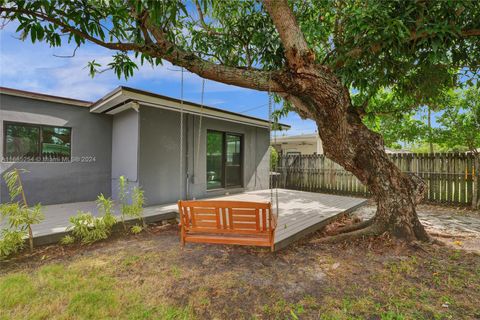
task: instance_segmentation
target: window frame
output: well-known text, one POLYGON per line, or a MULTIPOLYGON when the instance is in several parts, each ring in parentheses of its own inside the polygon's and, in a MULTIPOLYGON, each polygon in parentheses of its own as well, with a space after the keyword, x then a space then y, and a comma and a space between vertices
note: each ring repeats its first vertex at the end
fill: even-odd
MULTIPOLYGON (((218 133, 222 134, 222 169, 221 167, 222 175, 221 188, 208 188, 207 177, 205 177, 207 191, 212 191, 226 189, 244 188, 244 134, 228 131, 224 131, 213 129, 207 129, 206 139, 205 144, 206 148, 206 152, 205 157, 207 157, 208 151, 208 133, 218 133), (235 136, 240 138, 240 184, 236 185, 227 186, 226 164, 227 160, 227 135, 235 136)), ((209 164, 206 160, 206 166, 209 164)), ((208 168, 205 167, 207 173, 208 168)))
MULTIPOLYGON (((56 163, 58 162, 63 163, 67 163, 72 162, 72 140, 73 128, 68 126, 60 126, 41 124, 31 123, 12 121, 7 120, 3 122, 3 158, 7 160, 7 125, 18 125, 27 127, 38 128, 39 130, 39 137, 37 143, 39 151, 39 161, 16 161, 14 162, 37 163, 45 162, 52 163, 56 163), (50 128, 55 128, 70 129, 70 136, 69 157, 68 161, 44 161, 43 156, 43 146, 42 148, 43 140, 43 127, 50 128)), ((13 162, 11 161, 3 161, 6 162, 13 162)))

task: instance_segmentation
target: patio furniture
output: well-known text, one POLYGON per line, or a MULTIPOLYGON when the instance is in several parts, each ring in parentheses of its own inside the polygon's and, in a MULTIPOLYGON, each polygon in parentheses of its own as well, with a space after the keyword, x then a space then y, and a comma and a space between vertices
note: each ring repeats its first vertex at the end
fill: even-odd
POLYGON ((180 217, 180 239, 183 247, 186 242, 199 243, 226 244, 260 246, 269 247, 273 253, 274 247, 274 238, 277 221, 276 217, 272 212, 270 203, 235 201, 178 201, 178 205, 180 217))
MULTIPOLYGON (((278 192, 278 187, 273 188, 272 174, 270 177, 270 203, 256 202, 224 201, 178 201, 180 220, 181 234, 180 238, 182 246, 187 242, 215 243, 260 246, 270 247, 272 252, 274 251, 274 238, 279 209, 278 192), (273 214, 271 204, 274 200, 274 189, 275 191, 275 199, 276 215, 273 214)), ((183 76, 184 69, 181 67, 180 130, 180 172, 184 172, 182 159, 184 134, 183 125, 184 121, 183 96, 184 87, 183 76)), ((271 140, 271 134, 273 123, 273 98, 269 89, 268 96, 269 130, 271 140)), ((205 78, 202 82, 198 137, 202 135, 202 116, 205 87, 205 78)), ((197 139, 196 155, 193 168, 197 169, 199 154, 201 139, 197 139)), ((207 184, 215 178, 211 172, 207 172, 207 184)), ((183 195, 183 176, 180 176, 180 190, 183 195)), ((274 139, 276 142, 276 131, 274 131, 274 139)))

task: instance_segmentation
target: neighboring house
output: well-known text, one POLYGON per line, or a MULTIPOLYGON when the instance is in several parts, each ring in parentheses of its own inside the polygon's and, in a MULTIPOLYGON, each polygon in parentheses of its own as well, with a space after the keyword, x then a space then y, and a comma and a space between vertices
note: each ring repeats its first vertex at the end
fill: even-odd
POLYGON ((304 155, 323 154, 323 149, 322 142, 317 132, 312 134, 308 134, 291 136, 282 136, 272 139, 272 145, 280 154, 285 155, 304 155))
MULTIPOLYGON (((94 103, 66 98, 0 87, 0 148, 2 152, 1 173, 13 168, 25 168, 30 172, 22 176, 29 203, 51 204, 94 200, 100 193, 116 198, 118 191, 118 179, 122 174, 128 178, 130 187, 141 186, 144 190, 148 205, 176 202, 179 198, 199 198, 249 190, 269 188, 269 138, 268 121, 196 104, 148 92, 126 87, 119 87, 94 103), (183 145, 180 149, 180 121, 183 108, 183 145)), ((0 202, 8 201, 7 188, 2 178, 0 197, 0 202)))
MULTIPOLYGON (((291 136, 282 136, 272 139, 271 145, 282 155, 308 155, 323 154, 323 145, 318 133, 313 133, 311 134, 306 134, 291 136)), ((408 151, 385 148, 386 153, 408 153, 408 151)))

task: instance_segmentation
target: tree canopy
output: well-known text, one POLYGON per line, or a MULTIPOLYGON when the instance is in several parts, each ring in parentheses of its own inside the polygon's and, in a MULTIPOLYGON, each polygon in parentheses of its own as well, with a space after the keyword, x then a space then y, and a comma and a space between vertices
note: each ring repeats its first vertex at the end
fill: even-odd
POLYGON ((476 152, 480 147, 480 90, 475 86, 467 86, 463 88, 445 90, 426 106, 420 106, 413 108, 404 105, 403 97, 395 96, 391 92, 379 94, 371 100, 369 107, 375 110, 364 119, 369 127, 383 135, 386 145, 395 148, 407 148, 416 152, 430 152, 428 145, 430 143, 434 145, 434 151, 439 152, 458 151, 456 152, 469 151, 476 152), (434 114, 431 121, 436 123, 429 127, 429 108, 434 114), (384 109, 389 109, 389 113, 381 113, 384 109))
MULTIPOLYGON (((112 68, 119 76, 131 77, 138 63, 160 64, 163 59, 184 67, 204 77, 215 79, 221 71, 229 73, 224 82, 262 90, 282 91, 281 87, 269 80, 277 73, 285 71, 287 63, 285 48, 263 2, 254 0, 234 0, 226 1, 204 0, 181 1, 115 0, 19 0, 14 2, 1 0, 1 16, 7 20, 16 20, 23 39, 46 42, 53 46, 59 46, 66 41, 82 46, 87 40, 115 51, 112 62, 107 66, 100 66, 95 60, 89 64, 92 74, 104 67, 112 68), (135 61, 128 52, 133 52, 141 58, 135 61)), ((388 88, 397 95, 406 95, 413 99, 428 99, 446 87, 454 87, 458 82, 460 73, 467 73, 469 82, 478 79, 480 43, 480 8, 475 1, 450 1, 396 0, 361 1, 308 0, 291 2, 290 6, 299 24, 313 59, 338 75, 344 84, 357 92, 356 101, 360 107, 381 90, 388 88)))

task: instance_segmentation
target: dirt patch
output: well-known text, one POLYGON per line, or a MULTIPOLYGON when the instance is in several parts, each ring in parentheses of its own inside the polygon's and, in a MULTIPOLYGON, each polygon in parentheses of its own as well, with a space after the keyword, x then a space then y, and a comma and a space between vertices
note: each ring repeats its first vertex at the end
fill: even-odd
MULTIPOLYGON (((454 249, 461 249, 470 251, 480 253, 480 210, 472 210, 466 207, 443 206, 428 204, 422 204, 417 207, 417 211, 420 220, 430 234, 435 238, 443 242, 454 249)), ((368 219, 374 215, 376 209, 374 201, 370 201, 367 205, 356 210, 353 215, 360 220, 368 219)))

